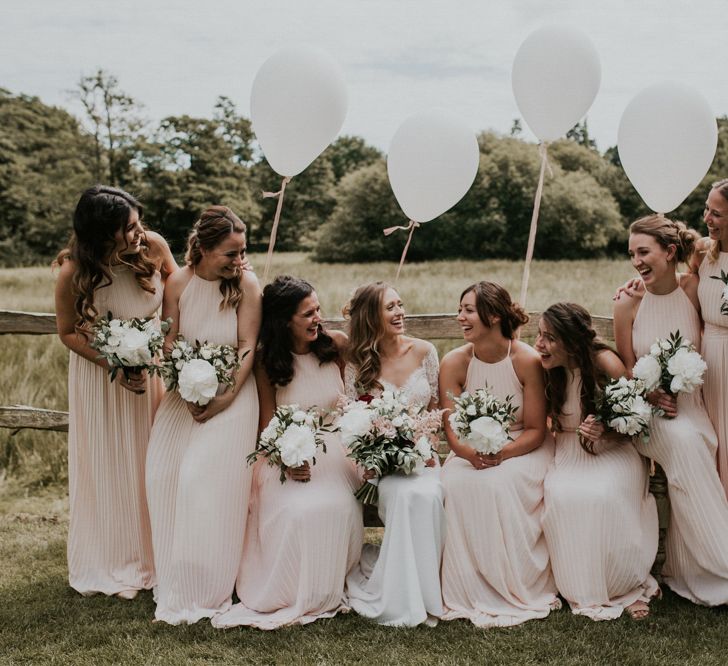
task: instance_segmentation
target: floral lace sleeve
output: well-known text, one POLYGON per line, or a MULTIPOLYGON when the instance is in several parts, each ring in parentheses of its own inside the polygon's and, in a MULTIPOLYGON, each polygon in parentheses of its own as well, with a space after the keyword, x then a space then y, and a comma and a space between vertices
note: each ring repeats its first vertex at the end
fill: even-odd
POLYGON ((439 387, 438 383, 439 367, 439 361, 437 351, 434 345, 430 345, 430 348, 425 358, 423 363, 430 388, 431 395, 435 402, 436 407, 439 405, 439 387))
POLYGON ((355 400, 358 398, 358 392, 356 388, 356 373, 354 368, 352 365, 347 363, 344 370, 344 385, 346 397, 355 400))

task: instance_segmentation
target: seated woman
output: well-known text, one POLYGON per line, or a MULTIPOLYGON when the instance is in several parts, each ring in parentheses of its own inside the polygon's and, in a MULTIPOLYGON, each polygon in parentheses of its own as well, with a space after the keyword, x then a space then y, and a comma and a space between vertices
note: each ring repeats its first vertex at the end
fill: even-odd
MULTIPOLYGON (((444 515, 437 457, 431 466, 415 476, 389 475, 379 481, 379 515, 386 527, 381 548, 369 545, 364 546, 360 563, 346 579, 350 606, 360 614, 387 625, 413 626, 423 622, 434 624, 442 611, 439 575, 444 529, 444 515)), ((347 395, 354 399, 364 394, 378 394, 384 389, 403 392, 411 404, 433 409, 437 403, 437 352, 431 343, 404 335, 404 309, 399 294, 384 282, 374 282, 357 289, 347 308, 350 319, 350 344, 345 375, 347 395)))
POLYGON ((542 370, 536 352, 528 345, 515 339, 517 329, 529 320, 527 315, 501 286, 491 282, 480 282, 467 287, 461 295, 458 317, 466 344, 448 353, 442 361, 440 372, 440 393, 442 406, 453 409, 452 396, 485 388, 502 400, 509 396, 517 409, 510 433, 513 439, 496 455, 484 455, 459 440, 446 418, 445 429, 452 453, 442 468, 447 527, 442 572, 442 589, 446 620, 465 618, 480 627, 510 626, 545 617, 559 605, 541 524, 543 513, 543 480, 553 456, 552 442, 546 431, 545 402, 542 370))
POLYGON ((638 453, 628 437, 612 433, 606 434, 603 425, 594 420, 595 393, 611 379, 623 376, 627 372, 619 357, 597 338, 588 312, 580 305, 558 302, 543 313, 535 346, 547 375, 546 392, 550 417, 556 440, 555 460, 546 477, 543 524, 557 587, 575 613, 596 620, 617 619, 625 609, 634 619, 641 619, 649 613, 648 601, 660 591, 650 572, 657 550, 658 524, 654 498, 646 492, 648 481, 647 463, 638 453))
MULTIPOLYGON (((361 508, 353 493, 360 483, 354 464, 347 457, 337 434, 326 435, 327 452, 317 451, 316 464, 288 470, 290 479, 281 484, 278 469, 260 458, 255 465, 249 515, 237 587, 241 603, 213 619, 212 624, 218 628, 245 625, 268 629, 294 624, 305 624, 347 609, 344 595, 345 577, 359 558, 363 537, 361 508)), ((318 296, 309 282, 288 276, 279 276, 263 291, 263 315, 256 375, 260 405, 260 430, 267 426, 277 406, 297 404, 302 408, 334 408, 343 391, 341 351, 347 340, 343 333, 323 331, 318 296)))

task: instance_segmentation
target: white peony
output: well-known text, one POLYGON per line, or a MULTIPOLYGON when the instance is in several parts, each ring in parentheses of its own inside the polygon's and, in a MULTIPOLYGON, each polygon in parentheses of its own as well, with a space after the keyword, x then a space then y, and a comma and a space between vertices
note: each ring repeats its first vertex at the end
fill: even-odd
MULTIPOLYGON (((635 396, 629 405, 627 410, 621 410, 629 412, 624 416, 620 416, 609 421, 607 425, 614 430, 619 433, 631 436, 637 435, 643 430, 643 426, 648 423, 652 413, 652 409, 649 403, 644 400, 641 396, 635 396)), ((618 411, 615 404, 614 411, 618 411)))
POLYGON ((467 415, 472 416, 476 416, 477 414, 477 409, 475 405, 471 404, 467 406, 466 410, 465 410, 467 415))
POLYGON ((354 403, 354 407, 345 412, 341 417, 339 421, 339 428, 341 433, 342 441, 345 446, 349 446, 359 437, 363 436, 370 430, 373 414, 371 410, 366 409, 366 403, 361 403, 362 407, 357 407, 358 403, 354 403))
POLYGON ((501 450, 508 440, 508 436, 502 425, 496 420, 491 417, 483 416, 471 422, 470 427, 471 432, 466 438, 468 442, 478 453, 495 454, 501 450))
POLYGON ((133 367, 147 365, 151 362, 151 353, 149 349, 149 338, 147 333, 134 328, 130 328, 125 330, 122 336, 118 347, 116 353, 124 365, 133 367))
POLYGON ((200 355, 204 360, 208 360, 213 356, 212 351, 209 347, 203 346, 202 346, 200 350, 200 355))
POLYGON ((281 460, 286 467, 296 468, 313 459, 316 451, 316 444, 314 434, 310 428, 292 423, 279 438, 277 444, 281 456, 281 460))
POLYGON ((433 456, 432 448, 430 442, 427 437, 421 436, 417 441, 414 448, 424 460, 430 460, 433 456))
POLYGON ((671 393, 691 393, 698 387, 703 384, 703 376, 707 368, 706 364, 699 353, 682 348, 672 356, 668 362, 667 367, 668 372, 673 376, 670 387, 671 393))
POLYGON ((645 386, 645 391, 650 392, 659 386, 662 371, 658 360, 652 356, 646 355, 637 360, 633 369, 633 376, 643 382, 645 386))
POLYGON ((178 348, 174 348, 171 353, 171 357, 174 359, 180 359, 182 356, 182 351, 178 348))
POLYGON ((291 417, 292 421, 299 424, 305 422, 307 415, 305 411, 301 410, 295 410, 291 417))
POLYGON ((217 373, 210 363, 202 359, 193 359, 183 364, 178 380, 179 392, 182 398, 189 402, 194 402, 202 406, 206 405, 216 394, 218 387, 217 373))

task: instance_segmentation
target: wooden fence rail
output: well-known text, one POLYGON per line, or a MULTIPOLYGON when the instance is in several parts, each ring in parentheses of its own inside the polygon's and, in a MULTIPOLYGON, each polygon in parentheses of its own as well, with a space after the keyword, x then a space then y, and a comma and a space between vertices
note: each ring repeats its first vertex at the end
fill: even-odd
MULTIPOLYGON (((24 428, 58 431, 68 431, 68 413, 22 405, 0 406, 0 427, 16 430, 24 428)), ((462 333, 454 314, 428 314, 406 316, 407 332, 416 337, 433 340, 461 339, 462 333)), ((56 333, 55 315, 51 313, 38 313, 0 310, 0 334, 46 335, 56 333)), ((593 317, 595 329, 599 335, 607 339, 613 339, 612 319, 608 317, 593 317)), ((521 335, 525 338, 535 338, 537 331, 539 312, 529 312, 531 319, 521 330, 521 335)), ((326 319, 324 325, 330 329, 345 330, 347 325, 343 318, 326 319)))

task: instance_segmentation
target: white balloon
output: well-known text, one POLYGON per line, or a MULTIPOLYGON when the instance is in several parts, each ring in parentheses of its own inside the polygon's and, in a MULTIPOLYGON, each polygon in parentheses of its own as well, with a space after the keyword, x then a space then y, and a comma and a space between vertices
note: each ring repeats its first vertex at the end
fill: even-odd
POLYGON ((314 48, 298 46, 282 49, 266 60, 257 72, 251 91, 251 117, 253 130, 270 165, 280 175, 291 177, 303 171, 334 139, 342 127, 346 115, 348 96, 343 72, 339 65, 326 53, 314 48))
POLYGON ((674 82, 663 82, 644 89, 631 100, 623 112, 618 131, 618 153, 625 173, 647 205, 655 212, 665 213, 676 209, 705 176, 715 156, 718 135, 716 118, 706 99, 694 87, 674 82))
POLYGON ((393 191, 400 206, 409 219, 422 223, 429 221, 445 212, 457 203, 467 192, 475 179, 479 163, 479 147, 474 132, 456 118, 438 110, 414 114, 402 123, 393 136, 387 158, 388 177, 393 191))
POLYGON ((517 105, 525 121, 536 136, 542 141, 552 141, 561 137, 585 115, 596 97, 601 81, 601 67, 598 54, 590 38, 579 30, 561 26, 546 26, 531 33, 521 45, 514 59, 512 70, 512 87, 517 105))

